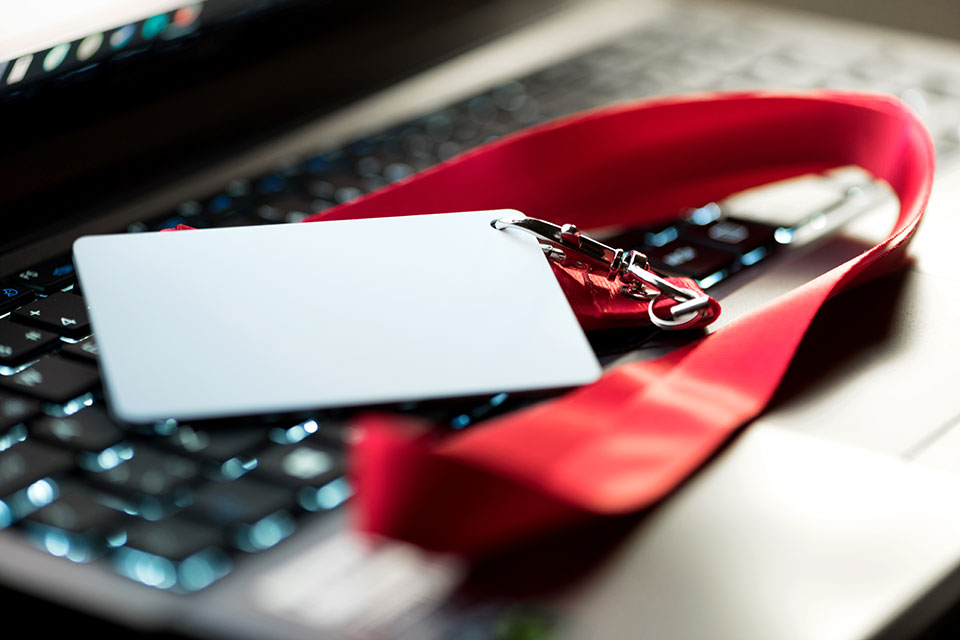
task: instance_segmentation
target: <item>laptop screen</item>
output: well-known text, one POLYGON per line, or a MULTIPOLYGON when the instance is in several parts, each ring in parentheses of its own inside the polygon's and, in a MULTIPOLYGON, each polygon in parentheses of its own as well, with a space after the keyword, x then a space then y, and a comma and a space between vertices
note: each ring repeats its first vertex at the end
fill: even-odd
POLYGON ((68 0, 41 0, 9 7, 0 28, 0 91, 7 93, 14 92, 31 83, 48 80, 103 62, 108 58, 134 51, 157 39, 171 40, 196 31, 204 8, 203 1, 184 5, 183 0, 99 0, 79 3, 68 0))
POLYGON ((86 217, 181 177, 192 175, 202 167, 409 75, 491 34, 442 27, 465 17, 489 0, 427 0, 413 9, 385 0, 33 0, 5 5, 0 11, 0 113, 3 119, 3 148, 0 152, 0 250, 21 245, 77 218, 86 217))
POLYGON ((256 17, 266 17, 265 27, 280 26, 284 8, 296 4, 288 0, 255 1, 251 0, 36 0, 6 4, 0 11, 0 109, 4 123, 4 142, 0 158, 0 216, 4 229, 2 245, 11 246, 55 227, 81 210, 122 197, 120 184, 140 185, 175 171, 173 157, 194 142, 212 149, 223 137, 212 118, 197 113, 201 100, 190 96, 229 73, 238 73, 255 58, 266 60, 277 47, 277 33, 261 35, 254 27, 256 17))

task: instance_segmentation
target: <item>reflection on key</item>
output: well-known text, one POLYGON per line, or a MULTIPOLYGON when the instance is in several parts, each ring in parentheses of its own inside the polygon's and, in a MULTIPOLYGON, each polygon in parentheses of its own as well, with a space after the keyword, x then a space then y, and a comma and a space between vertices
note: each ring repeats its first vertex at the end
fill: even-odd
POLYGON ((704 225, 692 224, 685 225, 681 230, 680 235, 685 239, 727 250, 733 251, 743 256, 760 248, 772 248, 775 244, 775 238, 776 227, 749 221, 730 218, 723 218, 708 223, 704 225))
POLYGON ((98 360, 99 350, 94 338, 91 337, 77 343, 67 343, 62 350, 62 354, 76 359, 82 361, 95 364, 98 360))
POLYGON ((701 287, 706 288, 720 281, 738 266, 737 255, 731 252, 703 245, 695 244, 678 239, 659 247, 651 247, 645 251, 653 267, 669 274, 691 277, 697 280, 701 287))
POLYGON ((15 275, 15 281, 21 285, 25 285, 42 293, 50 293, 60 290, 73 282, 75 277, 73 264, 68 256, 63 256, 22 270, 15 275))
POLYGON ((31 433, 38 438, 78 451, 97 454, 123 440, 126 436, 102 407, 90 407, 76 413, 72 416, 57 418, 47 416, 40 419, 31 426, 31 433))
POLYGON ((19 322, 43 329, 73 338, 83 338, 91 333, 89 320, 83 298, 65 293, 59 293, 33 303, 15 311, 12 316, 19 322))
POLYGON ((24 527, 35 545, 58 557, 64 557, 75 562, 87 562, 103 554, 113 543, 126 517, 121 513, 108 507, 96 498, 97 494, 76 481, 68 480, 60 483, 59 495, 54 502, 38 510, 26 518, 24 527))
POLYGON ((45 356, 31 367, 11 376, 0 377, 0 385, 14 391, 30 395, 54 404, 63 404, 76 398, 96 385, 100 378, 95 368, 55 356, 45 356))
POLYGON ((141 522, 130 527, 125 543, 113 556, 114 565, 118 572, 136 581, 155 588, 194 591, 202 589, 223 577, 232 569, 232 562, 227 554, 220 548, 224 542, 223 536, 218 530, 202 524, 175 517, 161 522, 141 522))
POLYGON ((293 493, 288 489, 253 480, 246 476, 234 481, 206 486, 197 492, 193 505, 184 512, 185 516, 230 528, 230 544, 243 551, 254 552, 270 548, 289 536, 294 531, 294 522, 290 510, 295 506, 293 493))

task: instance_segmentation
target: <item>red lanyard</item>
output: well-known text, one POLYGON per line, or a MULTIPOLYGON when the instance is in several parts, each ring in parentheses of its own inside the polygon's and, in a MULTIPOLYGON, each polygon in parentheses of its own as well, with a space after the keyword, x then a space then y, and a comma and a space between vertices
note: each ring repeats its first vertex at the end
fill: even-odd
POLYGON ((512 208, 559 224, 573 223, 584 229, 617 224, 645 225, 670 220, 677 212, 759 184, 843 165, 858 165, 890 183, 902 206, 895 226, 883 243, 678 351, 658 360, 620 366, 596 382, 552 401, 498 418, 442 441, 415 439, 401 425, 411 419, 387 415, 362 416, 363 436, 353 449, 354 513, 361 528, 443 550, 480 554, 577 519, 642 510, 664 497, 695 470, 740 427, 761 412, 777 388, 803 336, 822 304, 840 290, 898 267, 930 193, 935 158, 929 135, 913 113, 893 98, 855 93, 818 92, 806 94, 720 94, 629 103, 561 120, 481 147, 400 183, 310 219, 328 220, 485 209, 512 208))

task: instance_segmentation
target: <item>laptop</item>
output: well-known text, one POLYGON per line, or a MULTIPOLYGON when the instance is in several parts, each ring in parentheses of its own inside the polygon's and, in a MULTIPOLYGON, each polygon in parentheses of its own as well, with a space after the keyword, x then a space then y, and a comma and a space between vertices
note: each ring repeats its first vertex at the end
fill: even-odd
MULTIPOLYGON (((923 34, 785 9, 709 2, 436 2, 412 11, 384 2, 257 2, 252 0, 51 2, 7 10, 0 25, 0 102, 4 114, 2 280, 0 334, 18 339, 0 354, 0 571, 5 605, 36 630, 55 631, 65 622, 89 631, 198 637, 371 638, 841 638, 946 637, 957 629, 950 613, 960 601, 960 439, 950 354, 960 347, 958 282, 949 244, 959 231, 951 207, 960 191, 960 44, 932 35, 950 24, 946 18, 920 25, 921 9, 903 7, 900 15, 923 34), (89 233, 148 232, 183 224, 202 227, 292 223, 509 132, 582 109, 631 98, 720 89, 824 87, 893 91, 914 106, 934 135, 939 164, 935 192, 907 271, 844 294, 830 303, 812 329, 772 406, 670 498, 650 512, 558 536, 474 567, 397 543, 371 548, 349 528, 349 485, 339 474, 350 429, 340 415, 136 426, 113 423, 99 388, 95 347, 68 253, 73 239, 89 233)), ((849 257, 888 229, 892 205, 882 186, 860 176, 855 186, 875 194, 848 224, 810 243, 789 244, 770 256, 727 250, 727 263, 683 261, 687 244, 708 256, 707 247, 670 234, 641 241, 668 266, 698 278, 724 305, 723 323, 849 257)), ((783 185, 719 204, 725 215, 762 224, 787 205, 800 208, 799 221, 823 213, 823 201, 783 185)), ((479 403, 406 408, 454 428, 483 428, 482 419, 528 400, 495 396, 479 403)), ((640 348, 622 336, 594 336, 606 366, 669 348, 660 335, 644 335, 640 348)), ((846 175, 814 176, 819 187, 847 188, 846 175)))

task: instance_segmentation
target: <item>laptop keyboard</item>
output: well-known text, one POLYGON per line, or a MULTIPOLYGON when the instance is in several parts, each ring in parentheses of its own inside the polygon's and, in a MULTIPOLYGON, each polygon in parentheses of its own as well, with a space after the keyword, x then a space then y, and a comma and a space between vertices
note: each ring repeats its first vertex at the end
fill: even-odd
MULTIPOLYGON (((97 349, 68 255, 33 265, 0 278, 0 376, 0 528, 9 528, 43 550, 75 562, 103 561, 119 574, 152 587, 188 592, 203 589, 229 573, 245 555, 265 551, 291 535, 303 521, 339 507, 351 494, 343 475, 345 445, 351 434, 343 415, 332 413, 257 421, 224 421, 180 425, 172 420, 142 428, 116 424, 107 413, 96 365, 97 349)), ((721 26, 685 15, 670 17, 583 54, 340 148, 303 159, 267 175, 239 177, 217 193, 205 194, 128 227, 127 232, 157 231, 185 224, 200 228, 301 222, 307 215, 344 203, 495 138, 562 115, 620 100, 695 90, 828 87, 870 89, 896 93, 912 104, 927 122, 942 160, 960 149, 960 77, 905 62, 881 43, 860 49, 849 43, 816 44, 790 40, 755 25, 721 26)), ((692 211, 683 222, 662 229, 624 229, 608 241, 647 252, 660 270, 697 278, 706 289, 741 270, 752 268, 779 249, 778 227, 738 217, 735 210, 711 205, 692 211)), ((523 401, 500 394, 468 407, 443 405, 411 408, 456 430, 516 406, 523 401)), ((851 195, 850 183, 831 177, 838 199, 851 195)), ((819 204, 799 217, 808 220, 827 206, 819 204)))

